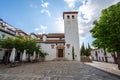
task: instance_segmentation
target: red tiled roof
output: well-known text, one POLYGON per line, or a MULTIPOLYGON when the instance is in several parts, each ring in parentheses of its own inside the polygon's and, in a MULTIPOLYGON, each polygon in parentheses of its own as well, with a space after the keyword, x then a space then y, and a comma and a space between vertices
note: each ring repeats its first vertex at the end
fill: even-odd
POLYGON ((49 40, 45 41, 39 40, 36 42, 41 43, 65 43, 65 40, 49 40))
POLYGON ((48 34, 47 37, 48 38, 64 38, 64 34, 62 33, 50 33, 52 34, 48 34))
POLYGON ((39 36, 34 33, 30 33, 30 35, 33 35, 37 37, 39 36))
POLYGON ((13 32, 15 32, 15 30, 10 29, 12 28, 6 28, 9 30, 13 32))
POLYGON ((63 20, 64 18, 64 14, 78 14, 78 11, 73 11, 71 12, 63 12, 63 20))
POLYGON ((75 11, 71 12, 63 12, 63 16, 65 14, 78 14, 78 11, 75 11))
POLYGON ((16 32, 26 34, 24 35, 28 35, 28 34, 21 30, 16 30, 16 32))
POLYGON ((49 34, 39 34, 37 35, 40 39, 41 38, 45 35, 47 38, 64 38, 64 33, 51 33, 49 34))

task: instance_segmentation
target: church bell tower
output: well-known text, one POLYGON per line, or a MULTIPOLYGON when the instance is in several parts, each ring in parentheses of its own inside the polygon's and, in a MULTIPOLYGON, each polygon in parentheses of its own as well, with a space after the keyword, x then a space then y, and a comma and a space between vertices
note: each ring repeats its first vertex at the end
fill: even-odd
POLYGON ((70 60, 72 60, 73 55, 72 54, 72 46, 74 49, 74 57, 75 59, 74 60, 80 61, 80 51, 79 44, 80 46, 79 41, 79 34, 78 29, 79 31, 78 26, 78 12, 76 11, 72 12, 63 12, 64 25, 65 39, 65 57, 70 60))

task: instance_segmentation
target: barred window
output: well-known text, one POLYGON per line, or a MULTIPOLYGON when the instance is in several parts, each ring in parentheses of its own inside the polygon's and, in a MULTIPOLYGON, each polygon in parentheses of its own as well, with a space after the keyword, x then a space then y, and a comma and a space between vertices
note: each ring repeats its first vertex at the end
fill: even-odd
POLYGON ((70 44, 65 45, 68 47, 66 48, 70 48, 70 44))
POLYGON ((54 49, 54 45, 51 45, 51 49, 54 49))

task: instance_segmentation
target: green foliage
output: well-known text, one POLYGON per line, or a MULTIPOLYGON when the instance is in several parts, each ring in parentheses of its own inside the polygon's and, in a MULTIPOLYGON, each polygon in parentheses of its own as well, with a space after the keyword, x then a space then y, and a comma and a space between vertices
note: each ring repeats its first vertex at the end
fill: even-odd
POLYGON ((91 48, 89 44, 88 45, 85 49, 84 44, 83 42, 81 49, 81 56, 90 56, 90 54, 91 48))
POLYGON ((90 56, 90 51, 92 51, 88 48, 86 48, 85 51, 85 56, 90 56))
POLYGON ((15 36, 17 37, 7 37, 3 39, 0 39, 0 44, 2 48, 12 49, 13 48, 17 48, 15 49, 19 52, 22 52, 22 54, 25 49, 27 53, 27 54, 32 55, 33 55, 34 51, 38 54, 40 54, 41 57, 44 57, 48 54, 44 52, 43 52, 40 47, 39 44, 38 46, 36 41, 38 40, 27 37, 21 37, 15 36))
POLYGON ((103 9, 102 12, 100 19, 98 21, 94 21, 94 28, 90 31, 92 34, 92 35, 95 39, 93 42, 93 46, 100 48, 104 48, 102 49, 107 50, 111 52, 115 52, 120 53, 120 35, 119 37, 120 31, 120 2, 115 5, 113 5, 106 9, 103 9))
POLYGON ((82 43, 81 50, 80 49, 81 56, 84 56, 85 54, 85 50, 84 43, 82 43))
POLYGON ((10 37, 8 37, 0 40, 0 44, 2 48, 12 49, 14 45, 13 41, 14 43, 14 39, 10 37))
POLYGON ((49 54, 43 51, 42 51, 39 53, 42 58, 45 58, 46 54, 47 55, 49 54))
POLYGON ((3 39, 7 36, 5 34, 2 34, 2 39, 3 39))
POLYGON ((75 59, 74 52, 74 47, 72 47, 72 59, 74 60, 75 59))

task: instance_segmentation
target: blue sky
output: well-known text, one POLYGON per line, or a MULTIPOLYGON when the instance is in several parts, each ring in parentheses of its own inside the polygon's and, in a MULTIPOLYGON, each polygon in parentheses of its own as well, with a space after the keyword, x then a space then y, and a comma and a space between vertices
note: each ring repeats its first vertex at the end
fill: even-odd
POLYGON ((120 0, 0 0, 0 18, 1 18, 6 22, 17 28, 22 30, 26 32, 26 33, 30 33, 33 32, 37 34, 44 33, 62 33, 64 32, 64 28, 62 16, 63 11, 77 11, 79 12, 78 17, 79 25, 80 43, 85 42, 85 45, 89 43, 91 44, 93 40, 90 33, 89 34, 89 30, 93 28, 92 22, 100 17, 101 11, 102 9, 107 8, 107 7, 120 1, 120 0))

